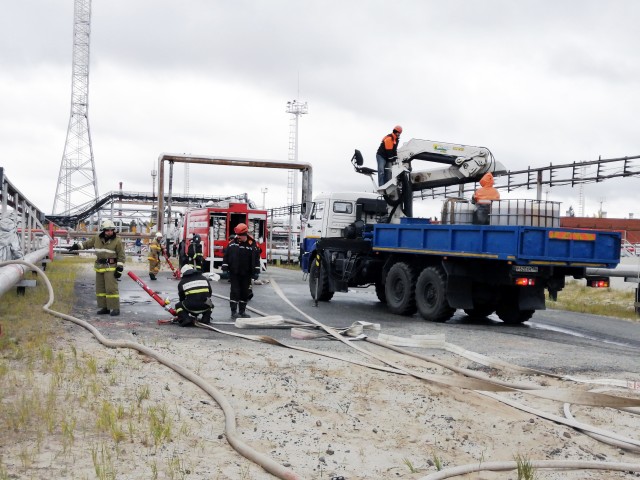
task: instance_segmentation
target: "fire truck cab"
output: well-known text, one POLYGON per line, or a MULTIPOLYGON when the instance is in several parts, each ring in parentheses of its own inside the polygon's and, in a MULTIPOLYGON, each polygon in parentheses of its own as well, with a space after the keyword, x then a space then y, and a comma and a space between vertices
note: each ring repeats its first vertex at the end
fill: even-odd
POLYGON ((209 271, 220 268, 223 260, 224 252, 230 240, 234 235, 234 227, 240 223, 245 223, 248 227, 248 232, 256 241, 261 251, 261 270, 266 270, 267 211, 253 209, 246 203, 237 203, 225 202, 218 203, 213 206, 187 210, 184 216, 181 237, 185 253, 194 234, 199 234, 201 238, 202 250, 205 260, 204 270, 209 271))

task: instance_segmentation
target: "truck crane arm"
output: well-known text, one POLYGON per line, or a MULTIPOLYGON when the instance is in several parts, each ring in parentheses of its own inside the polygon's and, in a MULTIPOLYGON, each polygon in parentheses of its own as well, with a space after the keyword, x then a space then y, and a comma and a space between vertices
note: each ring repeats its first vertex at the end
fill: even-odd
POLYGON ((372 180, 375 190, 382 195, 387 203, 392 209, 390 216, 397 218, 397 207, 401 205, 401 211, 407 216, 412 216, 413 192, 423 190, 446 186, 457 185, 477 181, 488 171, 498 175, 506 172, 505 166, 495 160, 490 150, 486 148, 417 139, 411 139, 399 148, 391 169, 391 179, 383 185, 377 185, 374 175, 377 171, 363 166, 362 154, 357 149, 351 160, 356 172, 369 176, 372 180), (439 169, 414 171, 412 164, 414 160, 427 161, 449 165, 447 168, 439 169))
POLYGON ((398 148, 398 166, 407 165, 406 169, 410 172, 410 182, 414 191, 472 182, 477 181, 488 171, 498 175, 506 172, 505 166, 495 160, 490 150, 486 148, 441 142, 435 142, 428 140, 412 139, 398 148), (451 165, 443 169, 414 171, 410 163, 415 160, 427 161, 451 165))

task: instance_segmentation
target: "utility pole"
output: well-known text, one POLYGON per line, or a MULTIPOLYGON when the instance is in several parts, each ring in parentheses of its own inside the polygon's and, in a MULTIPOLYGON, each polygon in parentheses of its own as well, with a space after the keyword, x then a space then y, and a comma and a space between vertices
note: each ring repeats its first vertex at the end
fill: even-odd
MULTIPOLYGON (((289 152, 288 160, 294 162, 298 162, 298 139, 299 119, 300 115, 307 114, 308 110, 307 102, 302 103, 297 100, 287 101, 287 107, 286 112, 292 114, 290 121, 289 152)), ((296 170, 289 170, 288 176, 287 195, 287 200, 289 205, 293 205, 298 203, 298 176, 296 170)))
POLYGON ((75 0, 74 7, 73 51, 71 108, 69 123, 53 205, 52 213, 71 214, 80 206, 90 201, 98 198, 98 188, 89 126, 88 111, 88 102, 91 14, 91 0, 75 0))

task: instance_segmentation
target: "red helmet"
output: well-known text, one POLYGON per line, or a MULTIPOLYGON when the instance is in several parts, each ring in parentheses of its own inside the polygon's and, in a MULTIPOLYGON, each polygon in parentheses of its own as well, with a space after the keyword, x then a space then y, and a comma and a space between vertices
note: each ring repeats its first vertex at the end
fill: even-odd
POLYGON ((396 125, 393 129, 393 132, 400 134, 401 134, 403 130, 401 126, 400 125, 396 125))
POLYGON ((235 234, 240 235, 247 234, 248 230, 248 228, 246 224, 244 223, 238 223, 234 229, 235 234))

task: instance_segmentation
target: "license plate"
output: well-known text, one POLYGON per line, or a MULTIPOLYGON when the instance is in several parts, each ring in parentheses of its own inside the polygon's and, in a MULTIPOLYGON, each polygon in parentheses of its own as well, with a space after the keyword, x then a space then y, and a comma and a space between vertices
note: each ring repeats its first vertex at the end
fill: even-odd
POLYGON ((538 273, 538 270, 539 271, 537 266, 525 266, 517 265, 513 266, 513 272, 526 273, 538 273))

